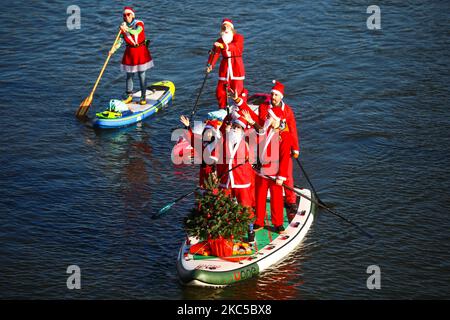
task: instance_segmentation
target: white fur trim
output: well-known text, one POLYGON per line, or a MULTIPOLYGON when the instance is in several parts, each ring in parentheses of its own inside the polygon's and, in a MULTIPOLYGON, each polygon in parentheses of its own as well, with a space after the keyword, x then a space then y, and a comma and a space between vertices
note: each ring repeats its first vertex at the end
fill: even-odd
POLYGON ((133 17, 135 17, 135 13, 131 10, 129 9, 127 9, 123 11, 123 14, 131 13, 133 17))
POLYGON ((230 22, 228 21, 226 21, 222 23, 223 24, 221 25, 226 24, 230 25, 232 29, 234 29, 234 25, 230 22))
POLYGON ((247 188, 251 186, 251 183, 246 184, 242 185, 232 184, 232 188, 239 189, 243 188, 247 188))
MULTIPOLYGON (((228 66, 227 71, 227 79, 233 79, 233 75, 232 64, 229 58, 227 61, 228 66)), ((228 53, 230 57, 231 55, 231 53, 227 52, 227 55, 228 53)))
POLYGON ((288 179, 286 177, 278 176, 277 175, 277 179, 284 181, 288 179))
POLYGON ((153 60, 150 61, 144 64, 138 65, 127 65, 121 64, 121 70, 128 73, 132 73, 145 71, 153 67, 154 65, 153 60))
POLYGON ((278 93, 281 97, 282 99, 284 96, 280 91, 273 89, 272 89, 271 92, 274 93, 278 93))
POLYGON ((269 109, 268 112, 270 115, 278 121, 282 120, 277 116, 275 114, 272 109, 269 109))
POLYGON ((261 157, 264 163, 267 159, 267 156, 266 158, 267 153, 267 149, 272 139, 275 132, 273 131, 275 130, 271 130, 268 134, 265 140, 265 144, 263 148, 263 151, 261 157))
POLYGON ((236 119, 232 122, 235 123, 239 123, 237 124, 241 125, 241 127, 245 129, 247 126, 246 127, 245 123, 238 119, 236 119))

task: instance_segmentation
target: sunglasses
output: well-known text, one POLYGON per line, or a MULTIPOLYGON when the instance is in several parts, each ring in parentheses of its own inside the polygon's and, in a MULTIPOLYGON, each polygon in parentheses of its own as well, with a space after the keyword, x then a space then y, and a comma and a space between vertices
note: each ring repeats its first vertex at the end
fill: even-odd
POLYGON ((128 17, 132 15, 131 13, 127 13, 122 15, 125 17, 128 17))

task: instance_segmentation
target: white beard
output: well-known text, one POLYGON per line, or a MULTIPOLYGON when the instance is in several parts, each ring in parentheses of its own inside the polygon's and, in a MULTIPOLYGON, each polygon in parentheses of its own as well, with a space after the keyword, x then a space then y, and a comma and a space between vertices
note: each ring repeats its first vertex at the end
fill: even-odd
POLYGON ((221 32, 221 36, 223 41, 224 41, 225 44, 229 44, 233 39, 233 35, 234 36, 232 31, 228 31, 226 32, 221 32))
POLYGON ((230 131, 228 134, 228 142, 230 147, 232 148, 236 145, 234 144, 239 144, 242 139, 242 133, 234 130, 230 130, 230 131))

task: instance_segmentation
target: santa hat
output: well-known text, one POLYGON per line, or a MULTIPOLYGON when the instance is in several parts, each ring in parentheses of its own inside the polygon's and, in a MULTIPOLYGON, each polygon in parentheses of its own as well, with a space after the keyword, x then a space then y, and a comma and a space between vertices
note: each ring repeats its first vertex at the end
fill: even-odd
POLYGON ((281 121, 286 119, 285 114, 282 108, 276 107, 278 108, 270 108, 268 111, 268 112, 272 118, 276 119, 277 121, 281 121))
POLYGON ((132 7, 126 6, 125 8, 124 6, 123 14, 127 14, 130 13, 134 19, 135 16, 135 13, 132 7))
POLYGON ((240 95, 239 94, 240 100, 237 104, 237 106, 241 106, 244 102, 247 102, 248 98, 248 90, 244 88, 240 95))
POLYGON ((217 130, 219 128, 220 124, 218 120, 216 119, 212 120, 210 120, 206 121, 204 129, 210 129, 217 130))
POLYGON ((233 23, 231 19, 225 18, 224 20, 223 18, 222 25, 225 24, 229 24, 233 30, 234 28, 234 27, 233 23))
POLYGON ((245 102, 247 101, 248 97, 248 90, 245 88, 244 88, 240 96, 245 102))
POLYGON ((207 120, 205 124, 204 130, 206 130, 211 129, 215 135, 216 135, 219 139, 221 135, 219 130, 221 123, 219 120, 215 119, 213 120, 207 120))
POLYGON ((273 86, 271 91, 272 93, 276 93, 280 94, 283 99, 284 95, 284 85, 281 83, 275 80, 273 80, 274 86, 273 86))
POLYGON ((248 123, 245 119, 245 118, 241 116, 241 117, 234 119, 233 119, 232 123, 235 124, 237 124, 241 126, 244 131, 247 127, 248 123))

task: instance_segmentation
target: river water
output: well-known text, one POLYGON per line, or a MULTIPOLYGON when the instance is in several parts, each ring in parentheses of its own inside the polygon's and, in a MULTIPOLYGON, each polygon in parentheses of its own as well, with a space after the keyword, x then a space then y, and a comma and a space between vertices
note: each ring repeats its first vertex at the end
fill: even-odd
MULTIPOLYGON (((450 3, 443 1, 385 1, 378 3, 381 9, 381 30, 369 30, 366 25, 368 1, 284 1, 278 4, 263 0, 229 4, 217 1, 196 0, 170 3, 158 0, 135 3, 136 14, 145 24, 156 66, 148 73, 148 81, 173 80, 177 89, 174 105, 139 125, 111 132, 97 132, 74 118, 78 105, 89 94, 115 36, 125 2, 80 1, 81 29, 69 30, 66 24, 69 1, 10 3, 1 12, 0 71, 1 116, 0 137, 1 158, 0 185, 0 298, 220 299, 406 299, 450 298, 450 206, 449 159, 450 155, 449 70, 450 3), (373 235, 372 241, 339 218, 321 210, 302 245, 285 261, 259 277, 220 290, 185 288, 177 282, 176 259, 184 234, 181 221, 193 204, 193 199, 184 200, 162 219, 151 220, 151 214, 178 196, 191 191, 197 181, 198 167, 171 164, 171 129, 178 126, 179 115, 190 113, 203 78, 207 53, 217 36, 223 17, 233 18, 237 30, 245 36, 246 86, 251 93, 270 91, 273 78, 285 83, 285 101, 294 108, 299 129, 302 163, 323 201, 373 235), (81 290, 67 290, 67 266, 78 265, 82 273, 81 290), (368 267, 374 265, 381 269, 381 290, 367 289, 368 267)), ((120 97, 125 87, 125 75, 119 69, 123 48, 110 61, 95 96, 90 115, 106 106, 110 98, 120 97)), ((216 71, 208 80, 200 100, 198 118, 215 108, 216 71)), ((295 168, 296 183, 308 187, 299 169, 295 168)))

